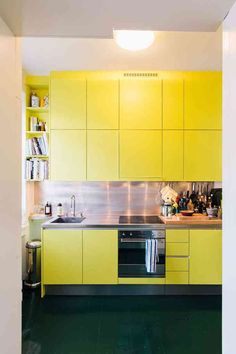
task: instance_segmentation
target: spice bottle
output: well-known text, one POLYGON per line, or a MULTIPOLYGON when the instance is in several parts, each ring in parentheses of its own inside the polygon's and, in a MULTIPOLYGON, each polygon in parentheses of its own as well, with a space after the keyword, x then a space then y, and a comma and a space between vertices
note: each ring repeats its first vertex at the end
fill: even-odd
POLYGON ((47 202, 45 206, 45 215, 50 216, 52 216, 52 205, 51 204, 47 202))
POLYGON ((57 208, 57 216, 59 216, 59 217, 63 215, 63 208, 61 203, 58 203, 57 208))

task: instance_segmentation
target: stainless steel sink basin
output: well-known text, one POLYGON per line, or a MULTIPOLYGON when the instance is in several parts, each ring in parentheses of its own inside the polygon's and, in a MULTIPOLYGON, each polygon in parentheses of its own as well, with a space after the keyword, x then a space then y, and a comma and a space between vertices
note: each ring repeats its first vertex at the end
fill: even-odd
POLYGON ((57 223, 61 224, 68 223, 80 223, 86 218, 84 217, 59 217, 53 221, 51 222, 53 223, 57 223))

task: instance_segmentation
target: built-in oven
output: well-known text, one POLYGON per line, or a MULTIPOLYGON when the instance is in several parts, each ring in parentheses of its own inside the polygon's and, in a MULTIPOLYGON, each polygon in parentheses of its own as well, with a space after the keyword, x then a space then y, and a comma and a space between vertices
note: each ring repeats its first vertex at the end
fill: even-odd
POLYGON ((130 277, 134 278, 141 277, 165 277, 165 255, 166 253, 165 230, 126 230, 124 231, 120 230, 119 233, 118 266, 119 277, 130 277))

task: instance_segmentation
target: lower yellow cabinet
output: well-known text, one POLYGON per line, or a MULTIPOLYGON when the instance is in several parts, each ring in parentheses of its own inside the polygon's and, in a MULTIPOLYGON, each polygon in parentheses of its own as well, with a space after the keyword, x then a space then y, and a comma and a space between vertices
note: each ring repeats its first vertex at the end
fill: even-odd
POLYGON ((118 284, 118 235, 117 231, 109 230, 87 230, 83 232, 83 284, 118 284))
POLYGON ((55 284, 82 284, 82 231, 78 230, 44 230, 42 237, 42 282, 44 285, 55 284))
POLYGON ((181 285, 188 284, 189 282, 189 273, 187 272, 180 272, 175 271, 171 272, 166 272, 166 284, 177 284, 181 285))
POLYGON ((190 275, 189 279, 191 284, 222 284, 222 230, 190 230, 190 275))

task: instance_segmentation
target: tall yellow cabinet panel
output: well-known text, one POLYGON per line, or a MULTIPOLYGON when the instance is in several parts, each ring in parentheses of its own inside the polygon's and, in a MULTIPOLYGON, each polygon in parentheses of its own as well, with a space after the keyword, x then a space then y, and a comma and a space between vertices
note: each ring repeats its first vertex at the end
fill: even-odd
POLYGON ((183 180, 183 130, 167 130, 163 132, 163 180, 170 181, 179 181, 183 180))
POLYGON ((42 267, 42 280, 43 284, 82 284, 82 231, 78 230, 44 230, 43 233, 42 267))
POLYGON ((118 131, 112 130, 88 130, 87 133, 87 179, 92 181, 93 180, 98 181, 107 180, 105 181, 117 180, 119 179, 118 168, 118 131))
POLYGON ((119 80, 109 80, 89 79, 87 82, 87 129, 118 129, 118 120, 119 104, 118 100, 119 94, 119 80))
POLYGON ((184 179, 187 181, 221 181, 222 177, 222 164, 221 160, 222 150, 222 132, 211 130, 212 131, 201 130, 195 131, 184 131, 184 179))
POLYGON ((109 230, 87 230, 83 232, 83 284, 118 284, 118 238, 117 231, 109 230))
POLYGON ((62 78, 52 77, 50 83, 50 90, 51 124, 51 129, 86 129, 86 80, 77 78, 62 78))
POLYGON ((184 83, 183 79, 164 79, 163 82, 163 129, 183 129, 184 117, 183 118, 184 90, 184 83))
POLYGON ((131 79, 126 79, 120 80, 120 129, 162 129, 162 84, 161 80, 155 79, 131 79))
POLYGON ((184 129, 221 129, 222 125, 222 84, 221 73, 217 72, 196 72, 192 73, 185 73, 185 109, 184 114, 185 120, 184 129))
POLYGON ((147 178, 162 179, 162 132, 153 130, 138 130, 132 131, 127 130, 125 131, 120 131, 120 178, 149 179, 147 178))
POLYGON ((71 181, 82 180, 86 180, 86 130, 52 130, 51 132, 50 167, 50 174, 51 180, 71 181))
POLYGON ((190 271, 189 280, 190 284, 222 284, 222 230, 190 230, 190 271))

